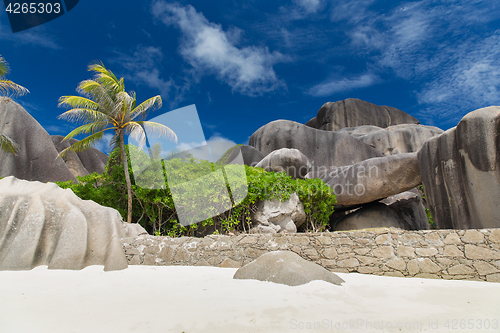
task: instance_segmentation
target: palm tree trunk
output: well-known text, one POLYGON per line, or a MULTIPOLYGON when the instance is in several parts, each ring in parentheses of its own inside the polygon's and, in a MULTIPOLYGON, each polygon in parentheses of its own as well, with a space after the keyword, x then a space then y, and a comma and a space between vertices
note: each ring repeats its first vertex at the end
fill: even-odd
POLYGON ((124 134, 122 129, 119 134, 120 145, 121 151, 122 161, 124 169, 125 174, 125 178, 127 186, 128 194, 128 207, 127 222, 130 223, 132 222, 132 191, 130 178, 129 174, 128 163, 128 159, 126 153, 124 141, 124 134))

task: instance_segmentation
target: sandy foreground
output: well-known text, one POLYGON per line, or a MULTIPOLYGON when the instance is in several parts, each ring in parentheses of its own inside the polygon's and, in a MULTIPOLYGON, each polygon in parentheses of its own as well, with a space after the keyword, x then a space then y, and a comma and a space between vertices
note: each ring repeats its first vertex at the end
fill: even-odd
POLYGON ((44 265, 29 271, 0 271, 0 333, 37 333, 104 332, 108 333, 143 332, 151 333, 162 332, 192 333, 197 332, 420 332, 500 332, 500 283, 401 278, 337 273, 346 281, 341 287, 322 281, 314 281, 305 285, 292 287, 269 282, 231 279, 237 269, 227 268, 172 266, 133 266, 121 271, 104 272, 102 266, 91 266, 80 271, 60 270, 48 270, 44 265))

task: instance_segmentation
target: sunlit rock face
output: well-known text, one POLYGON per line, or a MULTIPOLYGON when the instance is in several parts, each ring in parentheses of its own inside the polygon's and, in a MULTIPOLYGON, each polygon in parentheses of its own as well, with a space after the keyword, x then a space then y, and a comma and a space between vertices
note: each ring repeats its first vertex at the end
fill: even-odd
POLYGON ((457 126, 426 142, 418 153, 418 157, 426 198, 434 220, 439 228, 454 229, 487 228, 500 228, 500 206, 497 201, 500 196, 500 107, 492 106, 471 112, 462 119, 457 126))
POLYGON ((17 144, 18 148, 17 156, 0 150, 0 177, 14 176, 20 179, 45 182, 52 181, 63 181, 72 180, 76 182, 76 178, 69 170, 63 159, 57 157, 58 153, 48 133, 24 108, 10 98, 4 97, 0 97, 0 133, 9 137, 17 144))
POLYGON ((30 182, 10 176, 0 180, 0 270, 29 270, 40 265, 47 265, 49 269, 74 269, 78 270, 91 265, 103 265, 105 270, 117 270, 127 268, 127 261, 119 238, 138 233, 127 229, 123 224, 120 214, 114 209, 101 206, 91 200, 81 200, 69 189, 62 189, 53 183, 30 182))

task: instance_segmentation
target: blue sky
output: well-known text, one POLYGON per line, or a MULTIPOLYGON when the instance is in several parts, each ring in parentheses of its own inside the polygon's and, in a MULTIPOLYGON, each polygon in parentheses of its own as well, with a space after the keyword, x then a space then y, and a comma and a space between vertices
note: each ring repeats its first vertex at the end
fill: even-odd
POLYGON ((315 115, 323 103, 350 98, 359 98, 376 104, 396 107, 416 117, 424 124, 447 129, 455 125, 466 113, 482 107, 500 104, 500 4, 497 0, 471 1, 407 1, 364 0, 342 1, 337 0, 249 1, 114 1, 81 0, 75 8, 60 18, 29 30, 13 34, 5 12, 0 13, 0 53, 9 63, 12 72, 6 77, 28 88, 32 93, 16 99, 51 134, 66 135, 75 125, 55 118, 66 109, 57 108, 58 97, 75 94, 78 83, 91 77, 86 67, 93 61, 100 60, 118 76, 125 78, 126 88, 137 92, 139 102, 160 93, 163 99, 163 108, 151 115, 195 104, 207 139, 223 138, 238 143, 247 143, 250 135, 261 126, 276 119, 286 119, 304 123, 315 115))

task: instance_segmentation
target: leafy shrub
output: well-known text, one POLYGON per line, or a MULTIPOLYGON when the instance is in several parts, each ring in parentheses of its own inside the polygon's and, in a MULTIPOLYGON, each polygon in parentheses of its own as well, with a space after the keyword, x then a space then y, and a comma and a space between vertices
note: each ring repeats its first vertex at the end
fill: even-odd
MULTIPOLYGON (((433 219, 431 214, 429 208, 426 207, 425 209, 428 220, 429 225, 431 229, 438 229, 437 225, 433 219)), ((419 185, 419 189, 422 195, 422 198, 425 202, 426 200, 423 185, 419 185)))
MULTIPOLYGON (((158 189, 146 189, 135 184, 130 161, 129 168, 133 185, 133 221, 139 223, 151 233, 157 235, 168 235, 172 237, 187 235, 195 236, 208 233, 226 234, 230 232, 237 233, 249 232, 251 222, 251 213, 256 211, 256 203, 263 200, 274 199, 285 201, 295 192, 303 204, 307 219, 300 231, 324 231, 336 201, 332 191, 324 182, 318 179, 293 179, 284 173, 267 172, 260 168, 245 166, 247 182, 242 181, 241 166, 231 165, 224 166, 191 157, 166 160, 151 169, 149 156, 133 145, 127 145, 127 155, 134 157, 135 170, 143 170, 138 179, 140 184, 147 183, 149 187, 158 189), (169 179, 175 178, 175 192, 176 197, 185 195, 190 200, 176 200, 177 204, 183 204, 182 211, 195 213, 201 216, 213 216, 198 223, 185 226, 180 224, 172 194, 164 176, 168 170, 169 179), (201 211, 197 211, 200 201, 211 197, 211 204, 201 211), (229 198, 217 189, 217 184, 225 183, 229 198), (248 190, 246 198, 238 198, 238 193, 248 190), (222 206, 231 208, 221 214, 216 213, 223 210, 222 206), (210 177, 202 177, 210 172, 210 177), (200 180, 199 187, 195 182, 200 180)), ((111 153, 104 175, 100 175, 95 173, 84 177, 78 177, 79 183, 65 182, 57 184, 64 188, 71 188, 76 195, 85 200, 92 200, 102 205, 117 209, 124 218, 127 213, 127 191, 124 179, 124 171, 120 161, 120 152, 116 150, 111 153)))

